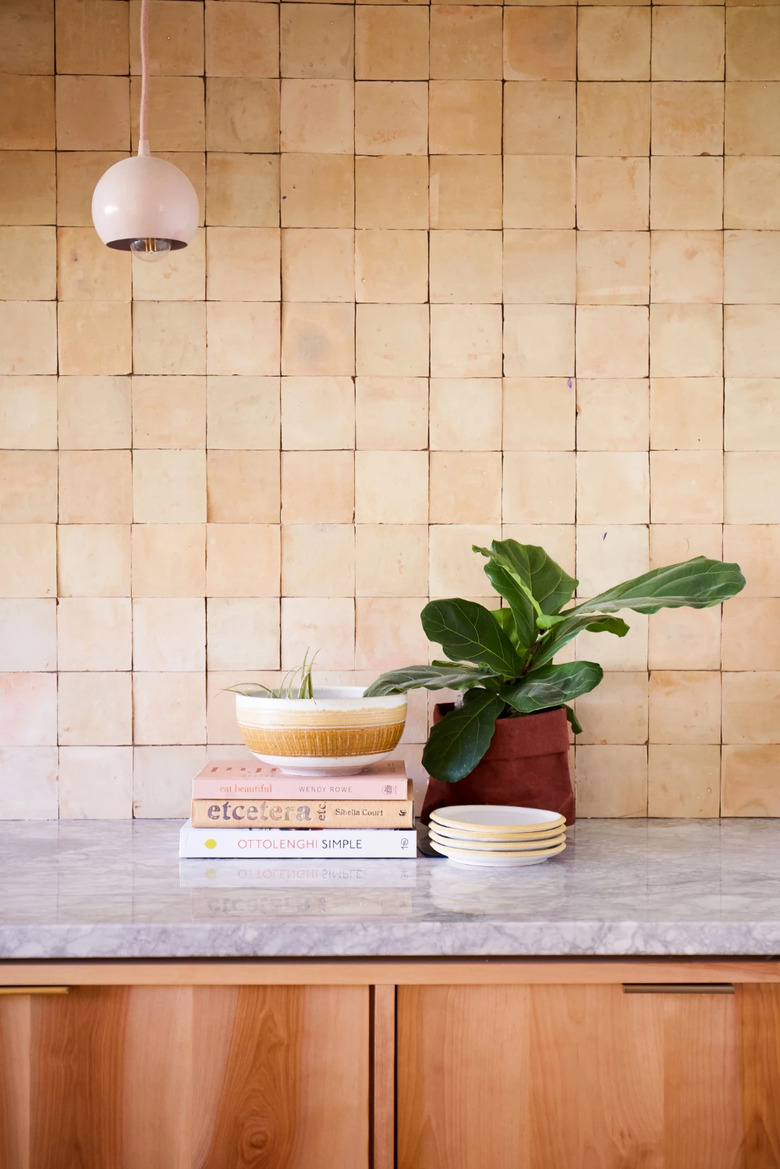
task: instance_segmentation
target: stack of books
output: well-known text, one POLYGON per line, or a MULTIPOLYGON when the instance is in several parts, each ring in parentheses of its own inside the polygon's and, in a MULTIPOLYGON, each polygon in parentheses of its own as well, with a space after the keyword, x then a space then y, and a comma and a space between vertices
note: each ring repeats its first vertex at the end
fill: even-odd
POLYGON ((295 776, 261 763, 230 760, 209 762, 193 779, 191 818, 181 828, 179 854, 181 858, 257 858, 261 857, 380 858, 415 857, 416 851, 413 787, 401 761, 374 763, 357 775, 295 776))

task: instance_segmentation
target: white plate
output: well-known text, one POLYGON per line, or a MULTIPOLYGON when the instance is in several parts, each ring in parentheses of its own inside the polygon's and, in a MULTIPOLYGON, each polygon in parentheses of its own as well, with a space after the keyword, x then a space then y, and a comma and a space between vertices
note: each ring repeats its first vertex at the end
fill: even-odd
POLYGON ((430 818, 437 824, 462 830, 471 830, 480 829, 484 832, 493 833, 501 833, 538 830, 549 830, 565 823, 564 817, 552 811, 540 809, 499 805, 472 805, 452 806, 432 812, 430 818))
POLYGON ((440 836, 448 839, 454 846, 457 841, 468 842, 492 842, 525 844, 537 842, 539 847, 546 847, 545 842, 565 834, 565 824, 555 824, 549 830, 544 829, 498 833, 481 828, 471 830, 459 829, 449 826, 442 825, 432 819, 428 829, 434 831, 440 836))
POLYGON ((454 862, 463 864, 498 867, 515 867, 539 864, 563 851, 567 845, 561 844, 556 848, 540 853, 512 854, 486 853, 472 852, 443 846, 430 840, 431 847, 454 862))
POLYGON ((496 840, 484 841, 457 839, 443 835, 429 828, 429 841, 451 849, 461 849, 465 851, 511 853, 548 852, 565 842, 565 834, 558 834, 551 836, 548 840, 518 841, 512 841, 496 840))

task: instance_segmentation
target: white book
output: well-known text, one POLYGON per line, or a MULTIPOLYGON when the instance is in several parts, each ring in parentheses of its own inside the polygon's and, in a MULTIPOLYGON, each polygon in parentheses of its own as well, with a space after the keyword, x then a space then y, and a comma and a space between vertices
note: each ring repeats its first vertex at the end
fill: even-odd
POLYGON ((243 857, 248 859, 263 857, 303 859, 312 857, 345 858, 399 858, 416 856, 416 829, 272 829, 194 828, 188 819, 180 831, 179 856, 185 858, 243 857))
POLYGON ((282 859, 260 857, 256 859, 213 859, 212 864, 206 866, 183 859, 179 866, 179 883, 181 887, 197 889, 314 889, 321 893, 329 889, 353 889, 359 892, 365 889, 399 889, 416 885, 417 867, 414 863, 399 865, 395 863, 363 865, 361 860, 282 859))

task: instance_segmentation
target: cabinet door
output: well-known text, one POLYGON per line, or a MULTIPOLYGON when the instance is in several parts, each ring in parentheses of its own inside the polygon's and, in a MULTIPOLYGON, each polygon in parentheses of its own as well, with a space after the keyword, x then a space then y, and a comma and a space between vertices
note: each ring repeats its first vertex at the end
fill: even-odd
POLYGON ((398 1001, 398 1169, 712 1169, 776 1169, 778 1165, 778 1075, 780 1071, 780 987, 749 987, 747 995, 662 993, 626 994, 620 985, 573 985, 566 986, 400 987, 398 1001), (747 1127, 743 1119, 743 1107, 752 1109, 747 1127))
POLYGON ((0 1166, 4 1169, 330 1169, 368 1169, 369 1119, 369 995, 366 987, 73 987, 67 996, 24 995, 0 998, 0 1166))

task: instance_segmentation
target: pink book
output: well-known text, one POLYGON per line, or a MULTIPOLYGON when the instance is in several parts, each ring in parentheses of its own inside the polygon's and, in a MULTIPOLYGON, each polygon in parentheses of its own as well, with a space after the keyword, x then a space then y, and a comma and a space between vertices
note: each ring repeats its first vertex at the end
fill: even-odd
POLYGON ((271 797, 277 799, 322 799, 407 800, 407 779, 403 761, 385 761, 369 765, 364 771, 356 775, 302 776, 287 775, 279 769, 262 763, 237 760, 214 760, 205 765, 193 780, 192 799, 213 799, 223 797, 271 797))

